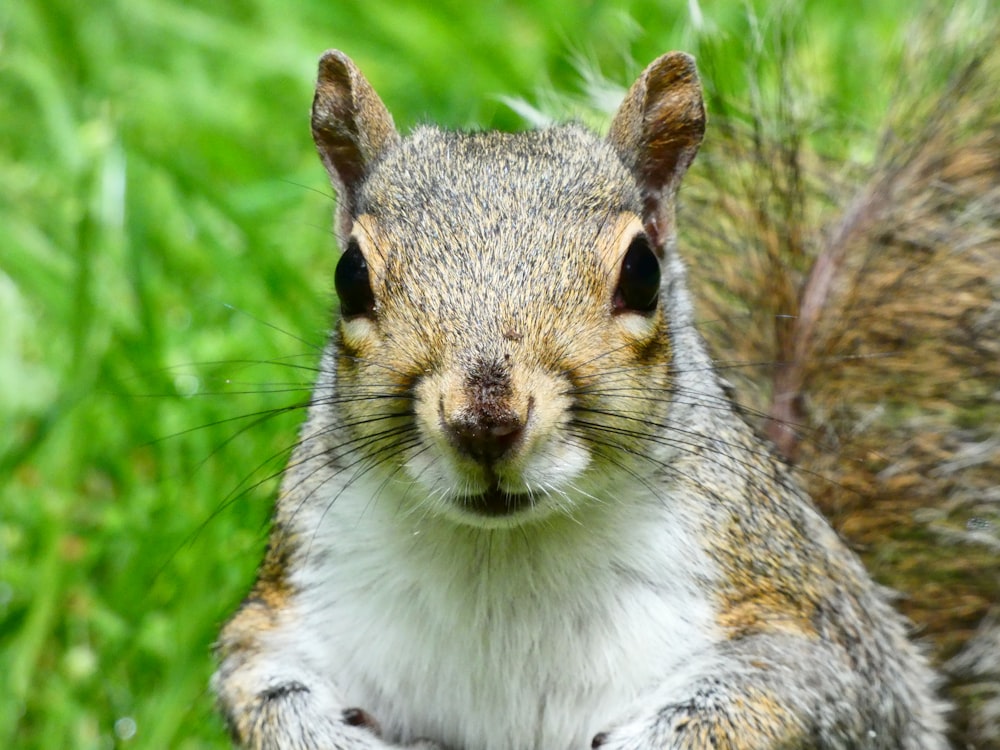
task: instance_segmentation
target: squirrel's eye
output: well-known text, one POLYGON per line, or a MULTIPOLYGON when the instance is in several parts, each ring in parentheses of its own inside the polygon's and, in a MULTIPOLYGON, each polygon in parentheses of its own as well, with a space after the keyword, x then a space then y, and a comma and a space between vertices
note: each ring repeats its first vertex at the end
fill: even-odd
POLYGON ((623 258, 618 285, 613 301, 613 305, 616 312, 630 311, 643 313, 652 312, 657 306, 660 285, 660 265, 647 237, 643 234, 639 234, 632 240, 623 258))
POLYGON ((335 288, 340 303, 342 316, 346 318, 370 314, 374 311, 375 301, 370 282, 368 266, 356 239, 351 238, 345 251, 337 264, 335 272, 335 288))

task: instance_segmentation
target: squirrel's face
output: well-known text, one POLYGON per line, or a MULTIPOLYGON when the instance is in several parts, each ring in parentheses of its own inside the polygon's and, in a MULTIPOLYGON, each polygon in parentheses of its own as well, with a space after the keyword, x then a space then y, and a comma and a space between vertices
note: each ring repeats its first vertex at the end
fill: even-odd
POLYGON ((472 524, 497 525, 574 509, 629 461, 628 449, 641 441, 662 400, 647 396, 667 387, 669 350, 659 296, 661 266, 640 218, 640 197, 627 170, 606 143, 576 127, 516 135, 496 134, 460 135, 422 129, 384 158, 367 181, 336 276, 340 303, 338 382, 346 424, 357 433, 371 459, 389 469, 387 481, 406 489, 413 502, 472 524))
POLYGON ((334 456, 350 456, 354 477, 379 469, 380 483, 418 511, 437 513, 467 524, 497 527, 561 513, 570 517, 639 461, 650 461, 664 422, 670 384, 670 352, 667 322, 660 299, 661 260, 673 237, 673 197, 704 133, 704 110, 693 59, 673 52, 651 63, 628 92, 605 140, 575 125, 525 134, 455 134, 424 127, 403 140, 378 96, 347 56, 333 50, 322 57, 311 119, 314 138, 338 194, 339 233, 344 251, 335 275, 342 314, 334 341, 337 374, 328 404, 338 412, 334 456))

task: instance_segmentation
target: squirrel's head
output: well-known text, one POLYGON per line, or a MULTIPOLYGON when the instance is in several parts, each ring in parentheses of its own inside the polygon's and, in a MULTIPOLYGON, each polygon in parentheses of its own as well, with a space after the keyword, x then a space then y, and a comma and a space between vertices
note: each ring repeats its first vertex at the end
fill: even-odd
POLYGON ((312 117, 314 139, 338 194, 338 234, 343 252, 335 273, 341 313, 335 338, 337 408, 351 454, 386 469, 385 482, 402 488, 415 505, 476 526, 510 525, 560 512, 570 515, 600 487, 650 451, 671 382, 669 321, 660 298, 664 282, 661 266, 674 241, 674 202, 679 182, 694 157, 704 132, 705 115, 693 59, 677 52, 655 60, 630 89, 605 140, 576 125, 520 134, 443 132, 427 126, 402 139, 384 105, 348 57, 329 51, 321 59, 312 117))

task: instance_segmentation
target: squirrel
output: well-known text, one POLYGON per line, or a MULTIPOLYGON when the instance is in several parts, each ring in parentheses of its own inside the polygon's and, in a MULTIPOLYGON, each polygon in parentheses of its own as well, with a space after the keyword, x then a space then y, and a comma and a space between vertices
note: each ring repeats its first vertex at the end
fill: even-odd
POLYGON ((707 121, 694 58, 674 51, 652 61, 628 91, 604 139, 573 123, 519 134, 450 132, 424 125, 403 138, 372 87, 347 55, 331 50, 321 58, 311 121, 314 140, 337 193, 337 238, 342 251, 334 278, 340 309, 297 446, 284 474, 266 555, 254 588, 220 634, 213 687, 235 744, 247 748, 518 750, 773 748, 945 749, 948 704, 936 694, 941 681, 883 590, 815 507, 782 457, 744 420, 698 332, 675 227, 677 191, 701 144, 707 121))

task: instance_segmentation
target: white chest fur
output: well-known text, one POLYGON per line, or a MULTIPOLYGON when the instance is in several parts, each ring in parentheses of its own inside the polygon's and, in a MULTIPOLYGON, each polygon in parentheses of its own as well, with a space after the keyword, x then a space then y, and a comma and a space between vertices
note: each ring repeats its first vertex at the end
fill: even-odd
POLYGON ((576 515, 522 529, 486 531, 461 527, 406 511, 384 492, 374 504, 366 488, 355 485, 315 520, 311 560, 300 572, 303 649, 317 670, 331 676, 344 692, 345 705, 363 707, 380 721, 386 738, 394 741, 433 738, 456 750, 577 750, 588 747, 592 736, 624 718, 632 703, 669 675, 676 677, 688 659, 715 638, 708 583, 713 573, 677 504, 634 493, 627 501, 610 500, 576 515))

